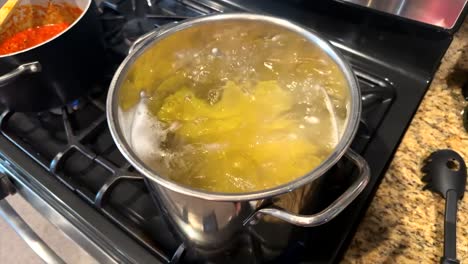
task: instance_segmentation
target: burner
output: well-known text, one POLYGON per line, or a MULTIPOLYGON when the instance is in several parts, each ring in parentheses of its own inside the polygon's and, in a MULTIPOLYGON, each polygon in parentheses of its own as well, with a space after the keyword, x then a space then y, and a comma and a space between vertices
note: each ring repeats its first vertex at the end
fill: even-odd
POLYGON ((84 98, 80 99, 77 99, 75 100, 63 107, 59 107, 50 109, 47 111, 50 112, 52 114, 58 115, 62 115, 64 109, 66 109, 69 113, 72 112, 76 111, 83 107, 83 106, 87 104, 86 99, 84 98))
POLYGON ((100 3, 101 17, 105 33, 105 38, 107 45, 113 52, 122 56, 122 58, 128 54, 128 50, 133 42, 139 37, 161 25, 169 22, 180 19, 180 17, 176 17, 172 20, 170 15, 161 15, 161 9, 151 1, 119 1, 115 3, 108 1, 104 1, 100 3), (152 17, 150 16, 154 13, 156 14, 152 17))
POLYGON ((131 45, 137 38, 154 29, 168 23, 181 21, 185 19, 218 11, 216 9, 210 8, 191 1, 184 0, 184 3, 178 1, 162 0, 156 1, 146 0, 116 1, 107 1, 100 2, 101 18, 105 32, 105 37, 108 47, 116 53, 122 56, 126 56, 131 45))
POLYGON ((123 35, 128 44, 130 45, 139 37, 150 31, 154 30, 157 26, 148 19, 144 18, 135 18, 130 20, 125 23, 122 29, 123 35))

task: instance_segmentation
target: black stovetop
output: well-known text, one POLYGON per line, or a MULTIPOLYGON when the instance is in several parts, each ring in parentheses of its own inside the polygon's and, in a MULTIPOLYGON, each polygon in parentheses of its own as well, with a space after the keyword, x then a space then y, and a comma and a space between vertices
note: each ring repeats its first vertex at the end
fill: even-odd
MULTIPOLYGON (((62 108, 39 113, 13 113, 5 111, 0 121, 1 136, 0 149, 2 159, 7 160, 26 176, 51 199, 59 197, 63 207, 79 216, 79 220, 72 221, 82 227, 83 232, 96 241, 107 241, 101 246, 122 262, 146 263, 159 261, 163 262, 187 260, 184 246, 174 239, 165 223, 160 211, 151 199, 144 180, 124 159, 113 142, 105 118, 105 100, 108 84, 117 65, 125 56, 129 46, 138 36, 163 24, 209 13, 224 12, 263 12, 285 17, 299 22, 323 34, 341 51, 352 66, 362 91, 363 113, 360 128, 351 147, 364 156, 370 165, 372 177, 364 192, 343 212, 328 224, 312 228, 297 228, 298 235, 274 262, 333 263, 341 258, 382 177, 395 149, 424 94, 436 68, 451 40, 449 33, 375 14, 356 8, 347 7, 332 1, 314 1, 314 5, 299 1, 278 1, 206 0, 162 0, 158 1, 124 0, 100 1, 101 18, 108 46, 109 66, 108 73, 89 95, 62 108), (69 195, 79 196, 83 202, 66 203, 69 195), (102 232, 90 232, 86 226, 102 227, 102 232), (87 205, 100 214, 90 214, 87 205), (62 191, 60 187, 67 188, 72 192, 62 191), (56 179, 60 184, 53 183, 50 179, 56 179)), ((345 162, 340 162, 326 177, 322 195, 323 207, 339 195, 350 183, 351 170, 345 162)), ((231 258, 232 262, 239 262, 246 255, 241 253, 231 258)), ((252 263, 254 255, 261 262, 260 254, 248 255, 252 263)))

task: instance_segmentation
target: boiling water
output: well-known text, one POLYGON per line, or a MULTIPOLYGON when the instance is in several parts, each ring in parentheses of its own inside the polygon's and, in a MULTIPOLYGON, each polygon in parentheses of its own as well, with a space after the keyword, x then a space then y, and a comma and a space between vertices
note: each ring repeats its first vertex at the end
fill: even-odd
POLYGON ((125 137, 137 155, 159 175, 191 187, 218 192, 247 192, 275 187, 307 174, 328 157, 340 139, 347 114, 348 94, 343 75, 333 61, 318 48, 301 37, 270 25, 249 22, 242 26, 235 23, 203 28, 191 28, 164 39, 141 56, 130 71, 120 93, 120 118, 125 137))

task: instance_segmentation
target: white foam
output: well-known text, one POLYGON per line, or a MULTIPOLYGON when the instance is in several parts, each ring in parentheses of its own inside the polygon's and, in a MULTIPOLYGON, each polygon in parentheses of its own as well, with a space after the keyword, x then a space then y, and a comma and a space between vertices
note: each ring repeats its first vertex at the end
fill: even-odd
POLYGON ((165 154, 161 147, 161 143, 166 139, 168 131, 164 129, 162 123, 157 120, 150 112, 147 106, 147 98, 142 98, 138 104, 128 111, 121 111, 119 108, 119 121, 124 137, 136 155, 144 161, 148 161, 153 159, 158 156, 164 156, 165 154))

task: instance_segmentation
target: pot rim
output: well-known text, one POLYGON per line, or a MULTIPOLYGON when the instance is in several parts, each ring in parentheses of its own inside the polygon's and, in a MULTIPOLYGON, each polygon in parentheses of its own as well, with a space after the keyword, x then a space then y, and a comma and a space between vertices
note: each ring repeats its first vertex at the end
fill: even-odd
POLYGON ((227 14, 215 14, 189 20, 176 25, 160 34, 156 34, 142 41, 140 45, 130 54, 123 61, 113 76, 108 93, 106 105, 107 120, 111 134, 118 148, 124 157, 142 174, 153 182, 178 193, 206 200, 217 201, 229 201, 234 202, 241 201, 258 200, 289 192, 315 180, 321 176, 334 165, 344 154, 349 147, 357 131, 361 113, 361 96, 356 77, 347 63, 329 42, 313 31, 293 22, 277 17, 248 13, 231 13, 227 14), (245 193, 225 193, 205 191, 182 185, 160 176, 142 162, 127 143, 120 128, 118 116, 118 92, 124 77, 137 58, 141 55, 156 42, 173 33, 197 25, 222 20, 240 20, 255 20, 270 23, 287 29, 297 33, 319 46, 338 66, 343 73, 347 82, 350 96, 349 109, 349 114, 344 131, 340 140, 333 151, 322 163, 306 174, 287 183, 268 189, 245 193))
POLYGON ((79 17, 63 31, 51 38, 47 40, 29 48, 11 53, 0 55, 0 59, 21 54, 37 48, 46 44, 56 39, 68 31, 83 18, 89 9, 92 3, 92 0, 84 0, 87 1, 86 5, 79 17))

